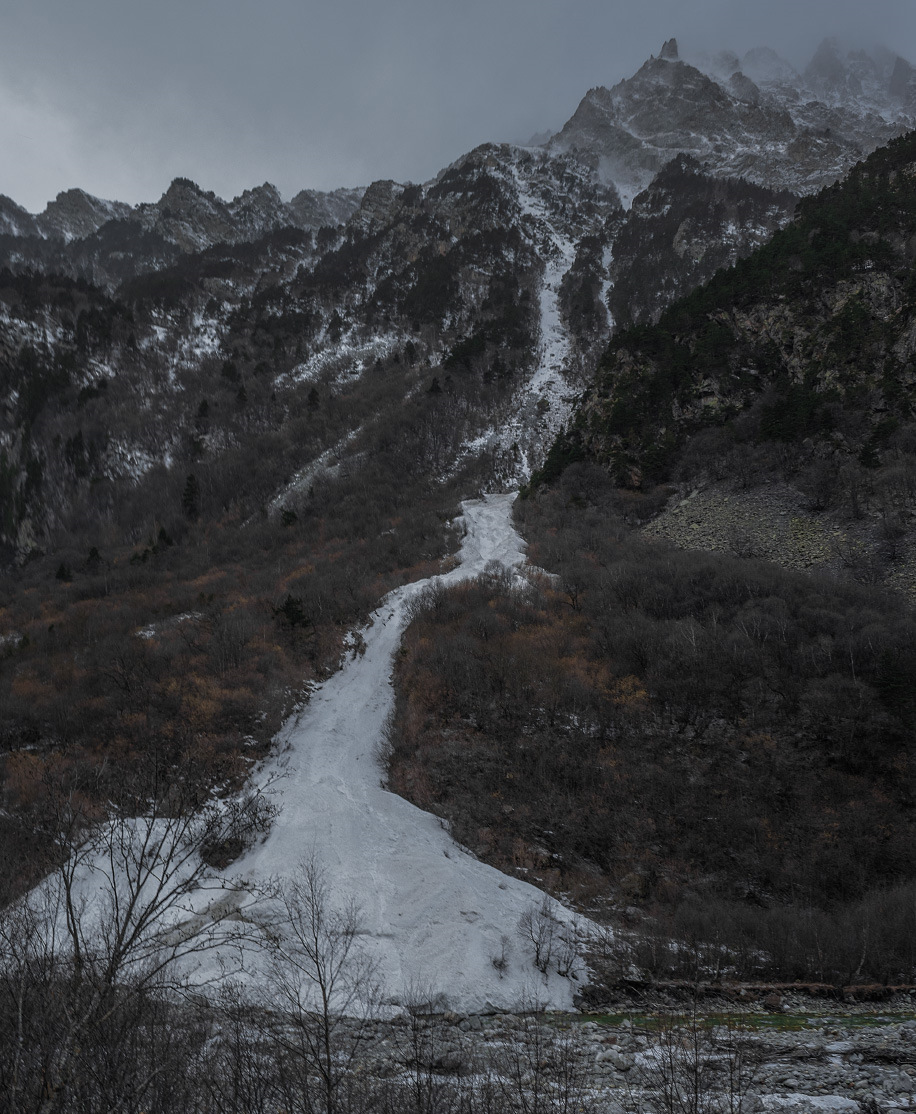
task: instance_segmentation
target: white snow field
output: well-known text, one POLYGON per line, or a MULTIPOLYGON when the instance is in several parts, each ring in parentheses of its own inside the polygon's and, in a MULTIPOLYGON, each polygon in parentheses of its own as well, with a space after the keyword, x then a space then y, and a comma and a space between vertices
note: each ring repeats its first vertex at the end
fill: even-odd
MULTIPOLYGON (((406 604, 433 581, 449 585, 482 572, 491 561, 512 569, 524 562, 523 543, 511 524, 512 495, 492 495, 462 505, 467 531, 459 552, 460 565, 447 574, 406 585, 388 594, 363 630, 366 651, 354 654, 339 671, 314 692, 306 709, 289 732, 287 748, 258 773, 262 783, 282 772, 275 799, 281 810, 265 840, 232 866, 245 885, 294 878, 300 863, 312 856, 326 870, 333 903, 359 902, 364 927, 360 942, 378 964, 388 1001, 395 1004, 420 987, 436 996, 442 1008, 467 1011, 515 1007, 534 998, 550 1008, 570 1008, 574 984, 552 971, 548 978, 535 969, 516 928, 521 915, 543 901, 544 893, 483 863, 456 845, 438 819, 381 787, 382 772, 375 754, 394 700, 390 681, 393 659, 407 621, 406 604), (505 951, 509 961, 502 972, 492 962, 505 951)), ((255 978, 259 965, 258 949, 248 949, 243 964, 255 978)), ((569 922, 569 911, 555 905, 555 916, 569 922)), ((229 969, 233 964, 234 947, 221 957, 229 969)))
MULTIPOLYGON (((286 727, 281 748, 254 773, 253 789, 263 788, 280 810, 267 834, 224 873, 206 870, 182 857, 166 887, 161 866, 144 865, 144 895, 171 887, 180 896, 162 903, 141 950, 146 958, 158 944, 181 952, 181 942, 200 938, 220 941, 215 948, 190 948, 185 970, 193 983, 213 988, 229 977, 262 989, 271 963, 283 949, 284 931, 276 918, 277 902, 264 897, 265 892, 301 877, 301 864, 312 861, 325 871, 330 909, 345 907, 352 899, 360 908, 359 948, 374 961, 383 989, 380 1011, 385 1013, 420 994, 439 1008, 471 1012, 522 1007, 536 1001, 547 1008, 570 1009, 575 984, 552 968, 546 976, 533 965, 533 946, 517 932, 520 918, 540 907, 546 898, 540 890, 484 864, 457 846, 438 819, 383 788, 377 752, 394 699, 391 683, 393 660, 408 619, 408 604, 430 583, 452 584, 481 573, 492 563, 512 570, 524 563, 523 543, 510 521, 514 494, 498 494, 462 504, 466 529, 456 569, 400 588, 387 595, 361 632, 366 649, 353 652, 339 671, 314 691, 304 710, 286 727)), ((132 820, 113 854, 85 849, 74 889, 77 907, 87 910, 86 926, 111 914, 118 890, 129 890, 138 847, 169 847, 157 823, 132 820)), ((569 929, 575 927, 572 913, 550 901, 551 914, 569 929)))

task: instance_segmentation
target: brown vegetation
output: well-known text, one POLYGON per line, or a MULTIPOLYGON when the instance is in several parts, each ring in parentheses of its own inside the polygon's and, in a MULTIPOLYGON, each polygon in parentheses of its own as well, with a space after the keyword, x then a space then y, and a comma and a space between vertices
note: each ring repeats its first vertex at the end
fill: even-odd
POLYGON ((635 539, 622 525, 620 498, 599 468, 575 464, 554 489, 519 505, 532 563, 550 569, 519 588, 502 573, 448 591, 431 591, 407 635, 398 674, 398 707, 391 734, 391 786, 448 818, 458 839, 495 864, 573 894, 594 911, 609 894, 618 909, 636 905, 661 915, 664 928, 641 952, 641 962, 661 972, 680 961, 665 943, 673 932, 692 946, 681 953, 683 964, 708 965, 719 946, 718 966, 798 978, 907 978, 912 967, 914 851, 913 617, 901 601, 855 585, 793 573, 759 562, 671 550, 635 539))

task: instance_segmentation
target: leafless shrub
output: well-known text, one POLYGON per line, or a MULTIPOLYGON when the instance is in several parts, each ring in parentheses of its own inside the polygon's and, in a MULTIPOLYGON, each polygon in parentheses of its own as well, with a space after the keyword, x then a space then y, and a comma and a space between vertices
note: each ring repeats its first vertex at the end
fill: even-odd
POLYGON ((518 933, 522 940, 533 945, 533 961, 536 968, 546 975, 553 956, 554 948, 558 935, 560 924, 552 910, 550 899, 545 895, 540 905, 533 903, 523 912, 518 921, 518 933))
POLYGON ((596 1107, 596 1096, 590 1091, 585 1057, 579 1035, 574 1025, 555 1022, 546 1017, 542 1004, 533 999, 521 1003, 519 1007, 521 1025, 509 1040, 492 1050, 489 1066, 490 1080, 501 1100, 495 1109, 520 1114, 571 1114, 575 1111, 587 1114, 596 1107))
POLYGON ((736 1022, 730 1021, 716 1030, 704 1025, 695 1005, 687 1018, 664 1018, 653 1044, 638 1074, 627 1077, 631 1091, 642 1090, 641 1100, 648 1096, 650 1105, 661 1114, 738 1114, 747 1108, 746 1100, 755 1075, 754 1063, 749 1057, 747 1042, 742 1039, 736 1022))
POLYGON ((552 962, 560 975, 568 977, 573 974, 579 959, 581 947, 580 934, 575 920, 563 921, 554 911, 551 900, 546 894, 540 904, 532 903, 522 914, 518 922, 517 931, 521 939, 533 947, 533 965, 546 976, 552 962))
POLYGON ((501 979, 507 970, 509 965, 510 942, 508 936, 502 935, 500 941, 500 949, 491 956, 491 963, 498 973, 501 979))

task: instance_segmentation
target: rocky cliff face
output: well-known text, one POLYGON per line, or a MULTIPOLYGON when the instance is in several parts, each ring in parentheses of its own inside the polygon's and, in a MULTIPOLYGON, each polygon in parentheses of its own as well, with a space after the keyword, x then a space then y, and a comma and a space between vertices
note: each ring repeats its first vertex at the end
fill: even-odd
POLYGON ((644 475, 662 476, 691 432, 759 406, 757 436, 786 441, 827 438, 845 446, 847 452, 880 457, 893 430, 909 417, 916 382, 913 265, 916 254, 916 139, 912 133, 879 151, 855 169, 846 181, 801 204, 798 218, 757 253, 665 312, 656 328, 621 333, 613 343, 580 418, 580 432, 591 453, 610 463, 632 483, 644 475))

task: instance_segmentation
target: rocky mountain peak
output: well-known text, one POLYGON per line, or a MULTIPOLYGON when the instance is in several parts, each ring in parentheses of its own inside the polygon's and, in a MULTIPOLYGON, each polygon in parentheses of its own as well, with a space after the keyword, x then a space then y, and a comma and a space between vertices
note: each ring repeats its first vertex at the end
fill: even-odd
POLYGON ((37 225, 35 217, 12 199, 4 195, 0 195, 0 235, 23 236, 40 234, 37 225))
POLYGON ((219 201, 214 193, 202 190, 195 182, 190 179, 182 177, 175 177, 156 205, 161 209, 167 208, 179 211, 200 206, 202 202, 211 205, 219 201))
POLYGON ((233 204, 246 203, 256 203, 262 206, 278 206, 283 204, 279 190, 272 183, 264 182, 263 184, 243 191, 239 196, 234 199, 233 204))
POLYGON ((67 240, 83 239, 93 233, 109 220, 126 217, 132 208, 124 203, 100 199, 79 188, 59 192, 54 201, 48 203, 45 210, 37 220, 45 236, 67 240))
POLYGON ((258 235, 271 229, 295 223, 278 190, 273 184, 266 182, 261 185, 244 191, 229 204, 228 208, 234 218, 245 230, 247 235, 258 235))
POLYGON ((366 192, 364 188, 341 188, 328 192, 305 189, 301 191, 293 197, 287 206, 298 226, 305 229, 317 229, 346 223, 357 210, 366 192))
POLYGON ((820 44, 805 71, 804 77, 813 87, 828 88, 839 88, 844 84, 847 71, 840 53, 838 41, 834 38, 826 38, 820 44))
POLYGON ((695 66, 716 80, 729 79, 733 74, 741 69, 741 62, 739 57, 734 51, 724 50, 712 55, 703 55, 691 60, 695 66))
POLYGON ((138 205, 136 212, 145 228, 157 231, 184 251, 198 251, 219 240, 231 240, 234 222, 227 205, 212 192, 204 191, 190 179, 179 177, 174 179, 160 199, 155 203, 138 205))
POLYGON ((677 39, 673 37, 664 42, 660 54, 660 58, 671 61, 675 61, 679 60, 679 53, 677 39))
POLYGON ((59 193, 40 215, 31 214, 11 199, 0 195, 0 234, 22 237, 32 237, 69 242, 90 236, 109 220, 126 217, 131 211, 131 207, 124 203, 99 199, 81 189, 74 188, 59 193))
POLYGON ((869 53, 861 49, 845 50, 835 38, 822 42, 805 71, 804 77, 811 93, 829 105, 857 102, 863 109, 871 109, 880 113, 893 110, 895 98, 890 86, 897 57, 892 52, 881 49, 869 53))
MULTIPOLYGON (((612 88, 598 87, 588 92, 566 125, 541 148, 551 168, 546 178, 570 172, 585 196, 585 181, 599 190, 602 207, 612 195, 628 206, 670 160, 685 152, 697 160, 703 174, 717 178, 741 177, 770 189, 806 194, 834 181, 866 153, 916 123, 916 69, 890 51, 842 53, 834 39, 823 42, 807 71, 824 92, 818 94, 795 69, 767 47, 749 51, 742 59, 727 50, 693 63, 682 58, 677 41, 669 37, 659 54, 612 88)), ((444 228, 463 227, 467 217, 488 230, 512 218, 514 192, 522 164, 515 148, 487 145, 452 164, 425 192, 416 187, 403 197, 404 187, 389 180, 364 189, 304 190, 285 203, 276 187, 266 182, 226 201, 187 178, 176 178, 158 201, 133 207, 97 199, 81 190, 65 191, 37 218, 10 201, 0 199, 0 234, 54 241, 39 248, 8 247, 11 258, 39 251, 63 273, 91 274, 93 281, 108 284, 164 265, 182 253, 201 251, 217 243, 252 242, 284 226, 315 230, 354 221, 356 233, 377 230, 395 221, 421 197, 445 205, 444 228), (80 246, 107 223, 111 225, 98 243, 80 246), (149 236, 141 245, 137 225, 149 236), (464 169, 442 181, 459 163, 464 169)), ((538 206, 553 206, 546 189, 532 192, 538 206)))
POLYGON ((727 84, 728 91, 738 100, 750 104, 759 104, 761 99, 761 90, 752 80, 740 71, 736 71, 730 77, 727 84))
POLYGON ((740 70, 760 87, 775 87, 785 90, 798 88, 802 82, 801 76, 793 66, 769 47, 757 47, 746 52, 740 63, 740 70))
POLYGON ((809 193, 838 179, 866 153, 916 125, 906 97, 916 86, 905 63, 892 66, 890 51, 884 63, 860 50, 842 55, 836 40, 824 40, 803 76, 768 47, 749 51, 737 66, 737 56, 724 53, 700 60, 696 66, 680 58, 675 40, 666 41, 660 58, 651 58, 631 77, 610 88, 591 89, 562 130, 550 141, 549 150, 573 153, 603 179, 613 181, 626 200, 640 192, 665 163, 684 150, 701 159, 707 174, 742 177, 769 188, 809 193), (903 91, 892 96, 889 87, 892 67, 896 75, 895 89, 903 91))

